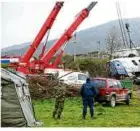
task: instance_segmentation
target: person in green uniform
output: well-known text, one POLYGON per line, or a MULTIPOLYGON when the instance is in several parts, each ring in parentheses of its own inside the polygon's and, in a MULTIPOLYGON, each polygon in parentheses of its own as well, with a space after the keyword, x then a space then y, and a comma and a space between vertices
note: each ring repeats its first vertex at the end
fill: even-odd
POLYGON ((55 108, 53 112, 53 117, 54 119, 57 114, 57 119, 61 119, 61 115, 63 111, 64 107, 65 98, 67 90, 66 92, 66 85, 61 82, 57 82, 59 83, 55 86, 54 86, 55 100, 55 108))

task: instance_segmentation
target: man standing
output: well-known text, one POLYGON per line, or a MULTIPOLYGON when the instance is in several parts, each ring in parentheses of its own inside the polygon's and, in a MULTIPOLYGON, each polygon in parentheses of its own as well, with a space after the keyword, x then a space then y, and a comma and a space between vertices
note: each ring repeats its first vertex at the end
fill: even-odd
POLYGON ((57 119, 61 119, 61 115, 63 111, 65 98, 66 94, 66 85, 60 82, 59 83, 58 85, 54 87, 55 95, 55 100, 56 98, 55 103, 55 108, 53 112, 53 118, 55 118, 56 113, 57 115, 57 119))
POLYGON ((95 83, 91 82, 90 78, 87 78, 86 83, 82 85, 81 90, 80 92, 82 97, 83 103, 83 119, 87 118, 86 117, 87 111, 87 106, 89 106, 90 110, 91 119, 95 118, 94 117, 94 99, 93 101, 94 98, 98 93, 95 83))

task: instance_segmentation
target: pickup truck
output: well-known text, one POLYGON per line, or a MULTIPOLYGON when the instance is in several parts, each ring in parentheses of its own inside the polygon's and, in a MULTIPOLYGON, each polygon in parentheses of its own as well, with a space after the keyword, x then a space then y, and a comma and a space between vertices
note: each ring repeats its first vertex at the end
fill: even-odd
POLYGON ((96 96, 96 101, 101 102, 99 103, 105 102, 111 106, 112 107, 114 107, 115 106, 117 102, 124 102, 128 105, 129 105, 131 97, 132 97, 132 95, 131 91, 124 87, 122 85, 120 81, 115 79, 105 78, 94 78, 93 80, 96 84, 99 92, 98 93, 97 98, 96 96))

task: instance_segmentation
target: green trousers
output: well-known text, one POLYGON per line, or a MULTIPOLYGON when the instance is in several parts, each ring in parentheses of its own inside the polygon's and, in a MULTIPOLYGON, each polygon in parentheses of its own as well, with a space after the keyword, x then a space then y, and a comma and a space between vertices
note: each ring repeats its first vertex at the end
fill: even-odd
POLYGON ((57 116, 61 116, 62 113, 64 108, 64 101, 66 100, 62 99, 56 99, 55 104, 55 108, 53 112, 54 115, 58 114, 57 115, 57 116))

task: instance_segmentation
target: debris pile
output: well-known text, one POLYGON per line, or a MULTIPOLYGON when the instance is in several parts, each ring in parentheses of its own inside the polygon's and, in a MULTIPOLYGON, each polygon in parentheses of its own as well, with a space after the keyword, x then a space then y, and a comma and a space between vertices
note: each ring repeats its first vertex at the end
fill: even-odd
MULTIPOLYGON (((27 80, 29 84, 29 88, 31 96, 34 99, 41 99, 54 98, 55 96, 53 87, 58 84, 58 79, 53 78, 45 75, 28 75, 27 78, 27 80)), ((67 93, 66 97, 71 97, 78 96, 79 94, 79 88, 78 88, 74 86, 68 86, 67 84, 67 93)))

